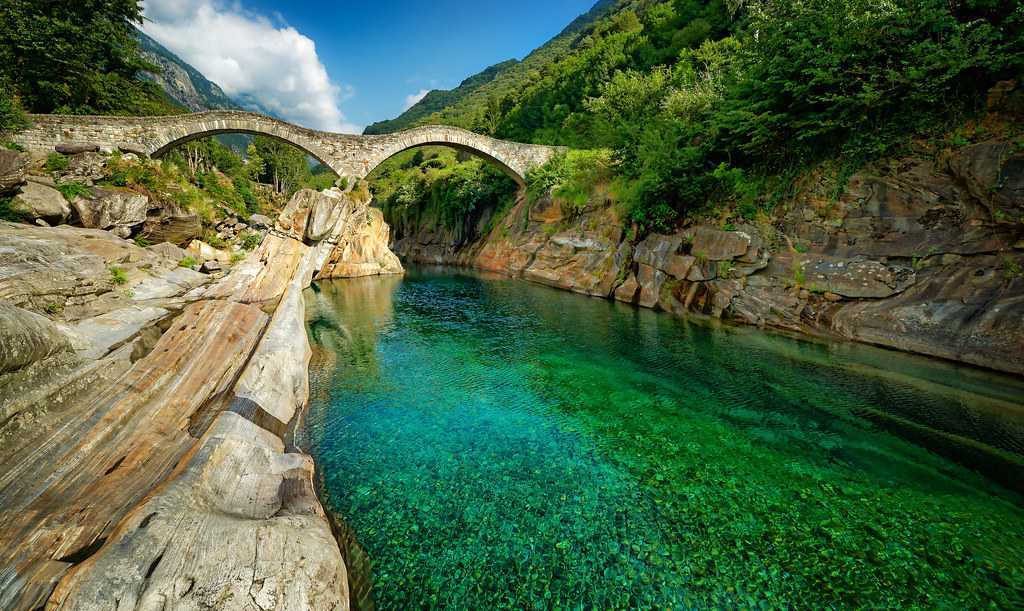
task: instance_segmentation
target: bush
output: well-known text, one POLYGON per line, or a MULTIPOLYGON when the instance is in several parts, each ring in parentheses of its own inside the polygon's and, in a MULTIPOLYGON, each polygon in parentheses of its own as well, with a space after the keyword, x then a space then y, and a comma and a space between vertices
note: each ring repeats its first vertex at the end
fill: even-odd
POLYGON ((63 154, 54 152, 48 155, 45 164, 45 169, 50 172, 56 172, 65 170, 68 168, 69 162, 68 158, 63 154))
POLYGON ((186 256, 178 263, 179 267, 188 268, 193 268, 198 265, 198 261, 194 257, 190 256, 186 256))
POLYGON ((259 233, 253 232, 246 232, 241 237, 240 247, 244 250, 251 251, 258 247, 261 243, 263 238, 259 233))
POLYGON ((79 197, 90 197, 92 193, 91 189, 82 183, 74 182, 70 182, 68 183, 63 183, 57 186, 57 190, 61 193, 68 202, 72 202, 79 197))
POLYGON ((532 203, 549 191, 568 209, 562 210, 569 216, 579 213, 590 201, 596 187, 611 181, 613 166, 610 150, 603 149, 597 150, 574 150, 553 159, 530 174, 527 178, 527 188, 528 200, 532 203))
POLYGON ((227 244, 224 239, 220 238, 216 233, 211 230, 208 230, 205 235, 203 241, 215 248, 220 249, 226 248, 227 244))
POLYGON ((111 277, 113 281, 116 285, 122 285, 126 283, 128 279, 126 270, 122 268, 114 266, 116 267, 110 267, 109 270, 111 277))
POLYGON ((12 198, 10 197, 0 197, 0 220, 12 222, 28 222, 32 219, 26 214, 11 208, 12 198))

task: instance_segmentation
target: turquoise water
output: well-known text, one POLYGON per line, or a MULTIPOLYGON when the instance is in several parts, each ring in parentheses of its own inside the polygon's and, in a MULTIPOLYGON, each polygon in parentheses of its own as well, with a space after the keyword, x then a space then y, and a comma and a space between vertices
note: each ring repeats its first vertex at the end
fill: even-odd
POLYGON ((322 282, 306 293, 308 329, 315 348, 311 404, 302 440, 317 460, 325 505, 347 525, 369 563, 350 562, 355 581, 371 582, 377 608, 549 608, 853 606, 1003 607, 1024 605, 1024 502, 1010 487, 1019 484, 1024 450, 1024 384, 1015 379, 864 346, 809 343, 749 329, 699 323, 516 281, 445 270, 413 270, 405 277, 322 282), (951 459, 985 470, 987 478, 951 459))

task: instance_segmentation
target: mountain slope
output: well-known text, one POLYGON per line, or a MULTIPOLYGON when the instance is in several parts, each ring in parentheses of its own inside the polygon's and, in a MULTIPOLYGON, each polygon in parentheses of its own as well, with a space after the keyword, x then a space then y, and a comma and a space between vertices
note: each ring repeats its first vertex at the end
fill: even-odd
POLYGON ((241 106, 228 97, 219 86, 208 79, 197 70, 141 31, 137 31, 141 54, 148 61, 158 66, 161 70, 159 74, 145 73, 142 77, 157 84, 172 101, 192 112, 219 109, 241 109, 241 106))
POLYGON ((479 117, 485 113, 490 99, 499 100, 507 93, 522 87, 530 80, 531 72, 539 70, 570 53, 580 33, 610 11, 618 4, 618 0, 599 0, 588 12, 578 17, 552 39, 532 52, 521 61, 511 60, 489 67, 481 72, 468 78, 453 90, 434 90, 397 118, 372 124, 363 132, 367 134, 379 134, 390 133, 418 125, 437 123, 454 125, 467 128, 473 127, 479 117))
POLYGON ((432 90, 422 99, 397 118, 373 123, 364 130, 364 135, 385 134, 403 130, 417 124, 423 119, 458 103, 481 87, 493 81, 503 73, 517 65, 519 61, 514 58, 490 67, 466 79, 457 88, 450 90, 432 90))

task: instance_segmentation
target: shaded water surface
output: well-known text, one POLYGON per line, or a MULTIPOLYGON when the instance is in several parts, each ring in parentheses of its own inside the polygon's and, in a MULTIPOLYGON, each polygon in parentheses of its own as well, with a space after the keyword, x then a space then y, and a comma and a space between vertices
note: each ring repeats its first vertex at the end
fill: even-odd
POLYGON ((349 527, 370 560, 376 607, 522 608, 891 605, 944 606, 1021 605, 1024 598, 1024 505, 1012 487, 1024 453, 1024 386, 1018 380, 864 346, 813 344, 745 328, 713 326, 515 281, 443 270, 413 270, 405 277, 323 282, 306 293, 308 328, 317 355, 312 370, 312 399, 303 440, 317 460, 325 503, 349 527), (989 479, 949 458, 986 469, 989 479))

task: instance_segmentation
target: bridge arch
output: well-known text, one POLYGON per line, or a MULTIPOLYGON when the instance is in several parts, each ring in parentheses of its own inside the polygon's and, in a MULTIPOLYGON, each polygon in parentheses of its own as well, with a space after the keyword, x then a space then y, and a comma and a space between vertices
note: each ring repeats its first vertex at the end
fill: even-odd
POLYGON ((366 165, 363 171, 363 176, 368 175, 383 162, 404 151, 423 146, 443 146, 466 152, 482 158, 494 165, 510 176, 520 185, 524 185, 527 172, 534 167, 541 165, 554 154, 553 147, 520 144, 499 140, 454 127, 433 125, 415 128, 390 135, 372 137, 381 139, 380 143, 366 159, 366 165))
POLYGON ((194 132, 170 141, 148 154, 154 158, 162 157, 174 149, 195 140, 212 136, 227 134, 242 134, 268 137, 290 145, 296 147, 337 173, 331 165, 331 159, 329 154, 322 150, 313 142, 286 129, 260 129, 248 127, 228 127, 215 129, 197 128, 194 132))
POLYGON ((517 143, 495 139, 451 126, 425 126, 386 135, 350 135, 312 130, 259 114, 239 111, 210 111, 197 113, 154 117, 135 117, 30 115, 31 126, 14 135, 14 141, 32 151, 46 153, 63 144, 86 144, 158 157, 176 146, 198 138, 227 133, 241 133, 270 136, 291 144, 305 151, 342 177, 364 178, 383 161, 404 150, 425 145, 445 146, 467 151, 490 161, 523 185, 527 172, 545 163, 563 148, 517 143))

